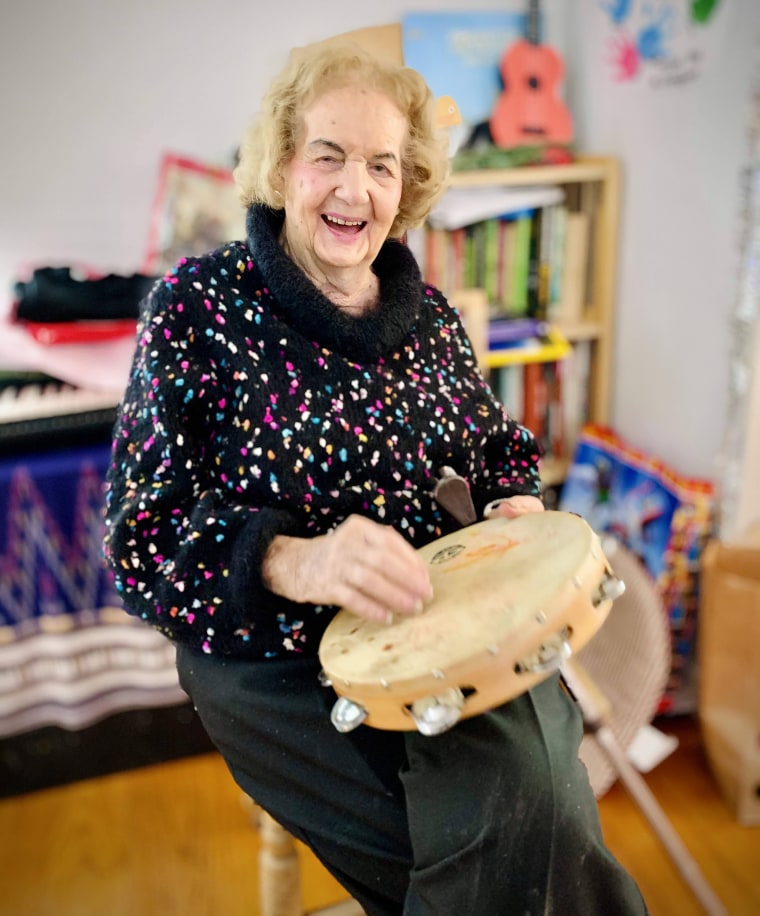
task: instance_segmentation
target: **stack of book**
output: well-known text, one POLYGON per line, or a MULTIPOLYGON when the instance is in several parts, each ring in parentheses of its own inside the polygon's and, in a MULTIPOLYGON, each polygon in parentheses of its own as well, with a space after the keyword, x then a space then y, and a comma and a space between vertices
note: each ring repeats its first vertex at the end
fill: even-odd
POLYGON ((589 215, 568 205, 559 186, 485 187, 452 189, 431 215, 418 247, 426 280, 444 290, 481 287, 486 292, 491 317, 528 317, 555 322, 575 321, 582 317, 586 293, 589 251, 589 215))
POLYGON ((540 443, 546 456, 557 459, 568 459, 571 455, 578 435, 588 413, 588 401, 590 350, 588 342, 582 342, 569 348, 563 358, 554 360, 516 362, 502 366, 493 381, 494 392, 512 417, 530 430, 540 443))

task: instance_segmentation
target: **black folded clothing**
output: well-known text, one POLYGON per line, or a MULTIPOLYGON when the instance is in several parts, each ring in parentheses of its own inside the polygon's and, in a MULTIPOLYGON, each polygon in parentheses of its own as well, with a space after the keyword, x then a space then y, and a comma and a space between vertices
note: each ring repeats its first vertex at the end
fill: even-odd
POLYGON ((62 322, 130 318, 137 318, 141 300, 147 295, 157 278, 139 273, 127 276, 112 274, 96 278, 76 278, 69 267, 44 267, 34 270, 30 280, 26 282, 19 281, 14 286, 14 315, 17 321, 42 322, 62 322))

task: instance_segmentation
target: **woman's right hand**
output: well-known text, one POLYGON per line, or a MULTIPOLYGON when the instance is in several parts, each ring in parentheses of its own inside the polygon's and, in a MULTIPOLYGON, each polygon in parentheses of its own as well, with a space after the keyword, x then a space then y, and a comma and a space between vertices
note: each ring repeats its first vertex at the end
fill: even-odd
POLYGON ((265 585, 271 591, 297 602, 335 605, 346 608, 359 616, 380 622, 392 622, 394 614, 415 614, 421 612, 425 603, 433 597, 427 565, 415 549, 394 529, 358 515, 352 515, 329 534, 308 539, 280 536, 274 538, 264 558, 262 573, 265 585))

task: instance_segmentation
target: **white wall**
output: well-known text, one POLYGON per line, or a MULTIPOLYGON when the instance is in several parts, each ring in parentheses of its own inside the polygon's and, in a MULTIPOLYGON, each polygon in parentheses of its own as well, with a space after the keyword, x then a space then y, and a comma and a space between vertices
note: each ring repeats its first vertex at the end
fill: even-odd
MULTIPOLYGON (((439 0, 388 0, 380 7, 348 0, 282 0, 263 9, 258 0, 86 0, 4 0, 0 9, 0 116, 2 163, 0 171, 0 313, 14 278, 26 263, 85 263, 101 269, 128 272, 139 269, 146 251, 149 219, 160 156, 167 149, 222 163, 228 159, 273 72, 284 62, 288 48, 356 28, 399 21, 404 13, 417 10, 466 9, 474 4, 439 0)), ((635 444, 662 457, 684 473, 711 475, 726 403, 729 314, 735 297, 738 178, 744 150, 752 43, 760 29, 760 4, 755 0, 722 0, 710 29, 710 46, 699 79, 675 89, 655 91, 642 81, 617 86, 607 77, 608 31, 602 0, 545 0, 548 38, 568 56, 568 91, 583 148, 620 156, 625 173, 613 424, 635 444)), ((525 9, 524 0, 477 0, 477 9, 525 9)), ((645 0, 649 8, 676 6, 680 0, 645 0)))
MULTIPOLYGON (((282 0, 267 4, 252 0, 4 0, 0 6, 0 119, 2 158, 0 173, 0 315, 17 270, 28 263, 80 263, 125 272, 139 269, 146 251, 150 210, 161 153, 172 150, 227 164, 245 125, 250 121, 266 84, 285 61, 289 48, 356 28, 398 22, 406 11, 467 8, 460 2, 387 0, 379 6, 347 0, 282 0)), ((503 1, 478 0, 478 9, 504 9, 503 1)))
POLYGON ((759 0, 721 0, 710 22, 700 27, 685 18, 686 0, 633 0, 634 14, 664 15, 670 10, 669 32, 670 65, 644 64, 635 79, 617 83, 610 77, 615 35, 604 7, 615 4, 598 0, 578 0, 568 39, 570 81, 568 89, 576 116, 579 137, 585 147, 619 156, 623 166, 622 234, 613 405, 614 424, 620 433, 687 474, 714 477, 714 459, 723 434, 728 392, 729 319, 737 299, 741 170, 748 162, 748 115, 760 29, 759 0))

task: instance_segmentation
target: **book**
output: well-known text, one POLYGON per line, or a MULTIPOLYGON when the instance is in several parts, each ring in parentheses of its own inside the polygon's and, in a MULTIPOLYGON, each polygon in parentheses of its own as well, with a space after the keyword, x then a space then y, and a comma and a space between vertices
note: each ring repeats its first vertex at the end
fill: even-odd
POLYGON ((450 189, 432 210, 428 220, 431 226, 450 230, 480 222, 492 218, 518 214, 522 212, 562 202, 564 198, 564 192, 560 186, 543 185, 516 187, 489 185, 474 187, 455 187, 450 189))
POLYGON ((525 427, 530 430, 539 442, 543 442, 546 428, 547 390, 543 364, 539 363, 527 363, 523 368, 523 411, 522 422, 525 427))
POLYGON ((424 261, 424 277, 427 282, 441 289, 446 289, 446 270, 448 258, 448 241, 445 231, 427 227, 425 234, 424 261))
POLYGON ((581 320, 586 306, 587 283, 590 237, 590 219, 588 214, 582 211, 567 213, 565 220, 561 286, 560 294, 552 309, 552 320, 570 322, 581 320))
POLYGON ((488 334, 489 348, 495 349, 522 344, 527 340, 535 338, 546 338, 549 332, 549 326, 546 322, 531 318, 515 318, 511 319, 492 319, 489 323, 488 334))
POLYGON ((530 249, 534 216, 533 211, 521 212, 517 217, 515 226, 514 253, 512 265, 511 290, 509 299, 506 303, 507 310, 510 314, 519 315, 527 314, 528 308, 528 289, 530 266, 530 249))
POLYGON ((553 205, 552 226, 550 245, 550 254, 551 270, 549 296, 549 314, 551 318, 562 296, 565 253, 567 219, 568 211, 566 205, 553 205))
POLYGON ((585 423, 589 416, 589 392, 592 354, 590 341, 578 341, 565 359, 558 365, 557 370, 561 377, 563 404, 563 430, 564 448, 566 455, 571 453, 585 423))
POLYGON ((465 278, 466 252, 466 231, 463 227, 451 231, 449 235, 450 243, 449 248, 450 270, 451 277, 450 278, 452 289, 460 289, 465 287, 464 276, 465 278))
POLYGON ((539 296, 539 273, 541 228, 543 220, 543 211, 535 211, 531 224, 528 249, 527 288, 527 299, 526 308, 527 314, 533 317, 546 317, 541 314, 539 296))
POLYGON ((499 248, 500 237, 499 228, 500 219, 491 219, 483 222, 483 280, 482 285, 486 292, 488 300, 492 308, 496 309, 499 305, 499 263, 500 259, 499 248))
POLYGON ((507 269, 510 220, 504 218, 497 221, 496 240, 497 249, 496 254, 495 298, 492 307, 495 316, 505 313, 505 283, 507 275, 507 269))
POLYGON ((471 246, 469 255, 472 269, 472 285, 481 288, 486 288, 486 221, 479 221, 469 227, 471 246))
POLYGON ((498 312, 504 315, 509 315, 512 295, 512 279, 514 271, 516 240, 516 219, 506 218, 500 221, 500 236, 501 254, 499 283, 498 312))
POLYGON ((496 368, 511 364, 519 364, 551 362, 565 359, 572 352, 573 347, 557 328, 549 326, 545 337, 539 337, 527 338, 511 346, 496 347, 489 349, 488 362, 490 366, 496 368))
POLYGON ((554 212, 557 205, 550 205, 542 208, 539 229, 537 260, 537 302, 535 315, 541 319, 547 318, 550 301, 552 265, 551 254, 551 240, 554 229, 554 212))
POLYGON ((562 382, 562 362, 544 364, 544 372, 547 395, 546 424, 544 446, 546 454, 558 458, 563 458, 566 454, 566 448, 564 428, 564 394, 562 382))
POLYGON ((523 385, 524 369, 522 365, 515 364, 502 367, 498 370, 497 391, 497 397, 505 408, 509 416, 517 422, 522 424, 524 402, 523 385))
POLYGON ((563 247, 567 236, 565 204, 559 203, 482 220, 452 230, 428 223, 424 228, 422 245, 417 246, 423 257, 421 267, 426 280, 444 291, 460 288, 475 287, 484 289, 488 298, 490 317, 495 318, 513 318, 528 315, 542 321, 559 320, 562 309, 563 278, 565 261, 563 247))

